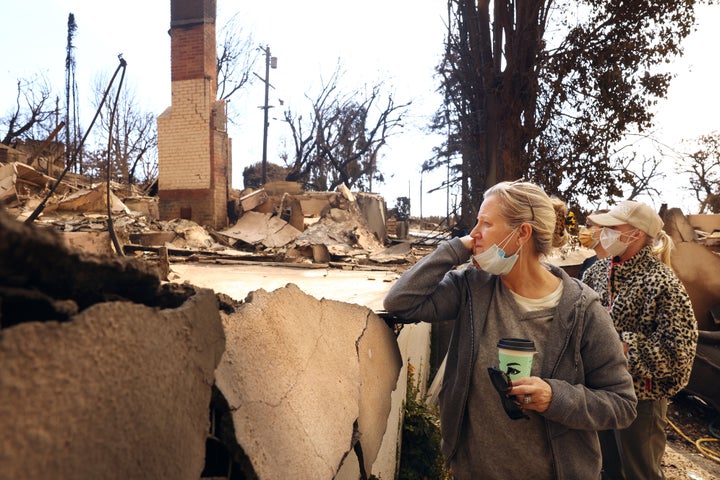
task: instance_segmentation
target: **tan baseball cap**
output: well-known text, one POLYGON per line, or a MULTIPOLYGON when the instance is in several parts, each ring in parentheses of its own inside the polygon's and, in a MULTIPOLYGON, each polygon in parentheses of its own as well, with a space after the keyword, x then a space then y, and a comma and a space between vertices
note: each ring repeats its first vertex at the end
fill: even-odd
POLYGON ((627 224, 639 229, 644 232, 650 237, 654 238, 659 234, 663 227, 663 222, 659 215, 649 206, 643 203, 629 200, 624 200, 606 213, 593 215, 589 215, 588 219, 595 224, 601 226, 613 226, 627 224))

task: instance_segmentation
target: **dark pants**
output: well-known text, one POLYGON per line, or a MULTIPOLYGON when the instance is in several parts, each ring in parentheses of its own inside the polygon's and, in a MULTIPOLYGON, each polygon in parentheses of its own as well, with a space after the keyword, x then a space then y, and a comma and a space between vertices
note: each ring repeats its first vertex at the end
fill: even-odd
POLYGON ((666 428, 667 398, 658 400, 642 400, 638 402, 637 408, 638 416, 628 428, 621 430, 598 432, 603 458, 603 470, 602 479, 607 480, 665 480, 661 465, 666 443, 666 428))

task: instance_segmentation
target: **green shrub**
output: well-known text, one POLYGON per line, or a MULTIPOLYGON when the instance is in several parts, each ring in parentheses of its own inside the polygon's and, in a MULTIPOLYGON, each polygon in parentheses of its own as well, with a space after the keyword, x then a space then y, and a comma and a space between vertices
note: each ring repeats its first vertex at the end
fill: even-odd
POLYGON ((449 480, 450 477, 444 466, 444 460, 440 447, 439 412, 437 408, 430 408, 426 405, 421 397, 418 386, 414 380, 413 366, 409 364, 408 369, 407 391, 404 406, 405 411, 402 432, 400 464, 398 480, 449 480))

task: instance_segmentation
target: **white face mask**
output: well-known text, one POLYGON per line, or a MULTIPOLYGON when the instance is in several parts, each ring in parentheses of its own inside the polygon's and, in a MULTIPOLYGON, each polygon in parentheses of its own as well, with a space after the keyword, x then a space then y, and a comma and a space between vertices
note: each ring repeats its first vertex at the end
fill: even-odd
MULTIPOLYGON (((514 266, 518 258, 518 254, 523 246, 520 247, 516 253, 507 258, 504 249, 495 244, 483 252, 475 255, 474 254, 473 259, 482 270, 494 275, 504 275, 510 272, 514 266)), ((517 227, 500 243, 507 245, 511 236, 515 233, 517 227)))
POLYGON ((628 232, 622 232, 608 228, 602 227, 600 235, 600 242, 604 250, 608 252, 610 256, 614 257, 623 255, 628 247, 634 240, 634 239, 629 242, 625 242, 620 239, 623 234, 632 234, 635 230, 628 232))

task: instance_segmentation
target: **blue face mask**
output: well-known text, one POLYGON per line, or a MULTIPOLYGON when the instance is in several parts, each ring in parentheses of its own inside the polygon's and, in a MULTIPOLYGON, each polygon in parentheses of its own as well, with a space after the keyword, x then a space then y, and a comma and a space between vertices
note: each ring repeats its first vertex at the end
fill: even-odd
MULTIPOLYGON (((522 246, 518 250, 515 254, 507 257, 504 249, 495 244, 483 252, 475 255, 474 254, 473 259, 482 270, 494 275, 505 275, 511 271, 515 264, 522 246)), ((501 243, 506 246, 510 239, 517 229, 516 227, 501 243)))

